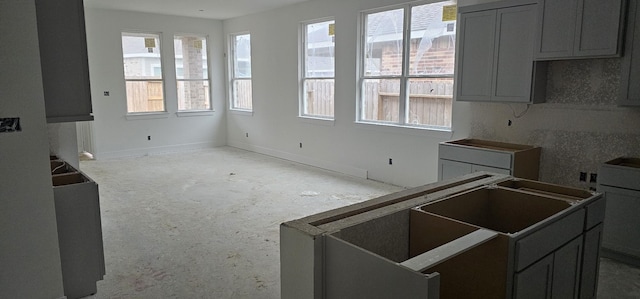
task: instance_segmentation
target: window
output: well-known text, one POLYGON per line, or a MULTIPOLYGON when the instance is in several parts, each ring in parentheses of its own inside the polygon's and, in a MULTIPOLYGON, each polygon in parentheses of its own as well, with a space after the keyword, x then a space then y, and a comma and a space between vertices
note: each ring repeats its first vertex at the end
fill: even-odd
POLYGON ((359 122, 445 129, 451 128, 451 116, 455 47, 455 20, 448 20, 445 16, 443 7, 455 5, 454 1, 447 1, 418 5, 410 5, 393 9, 363 14, 363 38, 360 83, 359 122))
POLYGON ((335 20, 321 22, 304 24, 303 33, 303 42, 302 69, 300 115, 313 117, 333 119, 334 115, 335 41, 335 20))
POLYGON ((251 69, 251 51, 250 34, 239 34, 231 36, 232 43, 231 44, 232 59, 231 78, 231 109, 237 110, 252 111, 252 92, 251 69))
POLYGON ((136 113, 161 112, 165 111, 164 90, 160 49, 160 37, 158 34, 142 33, 122 33, 122 41, 124 72, 127 100, 127 109, 128 113, 136 113))
POLYGON ((206 37, 191 35, 176 35, 174 38, 175 60, 177 87, 178 111, 194 111, 211 110, 210 91, 210 85, 207 64, 207 42, 206 37))

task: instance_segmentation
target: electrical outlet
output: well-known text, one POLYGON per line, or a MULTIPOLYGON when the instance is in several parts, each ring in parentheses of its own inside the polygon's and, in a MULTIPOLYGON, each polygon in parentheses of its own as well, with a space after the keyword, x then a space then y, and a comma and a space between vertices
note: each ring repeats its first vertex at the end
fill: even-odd
POLYGON ((104 91, 103 94, 105 96, 110 96, 110 92, 108 91, 104 91))
POLYGON ((303 147, 303 146, 301 142, 299 144, 300 149, 301 148, 303 147))
POLYGON ((149 140, 151 140, 151 136, 149 136, 151 135, 147 136, 147 140, 151 141, 149 140))
POLYGON ((393 163, 392 158, 389 158, 389 162, 388 160, 389 165, 392 165, 393 163))
POLYGON ((579 181, 584 182, 586 182, 587 178, 587 173, 585 172, 580 172, 579 179, 579 181))
POLYGON ((592 183, 597 183, 597 173, 590 173, 590 177, 589 182, 592 183))
POLYGON ((249 136, 248 131, 246 134, 247 139, 249 136))

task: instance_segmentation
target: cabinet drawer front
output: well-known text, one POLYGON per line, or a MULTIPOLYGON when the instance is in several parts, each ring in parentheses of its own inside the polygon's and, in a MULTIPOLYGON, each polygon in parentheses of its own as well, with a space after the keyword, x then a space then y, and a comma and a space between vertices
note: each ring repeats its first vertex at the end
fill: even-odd
POLYGON ((520 271, 529 265, 540 259, 558 248, 568 241, 580 235, 583 231, 585 213, 584 209, 580 209, 551 224, 540 229, 516 242, 515 261, 515 265, 516 271, 520 271))
POLYGON ((512 161, 512 154, 507 152, 501 152, 490 150, 470 148, 471 147, 462 147, 456 146, 440 145, 439 150, 439 158, 486 166, 498 168, 511 169, 512 161))
POLYGON ((632 167, 626 167, 614 165, 609 165, 605 164, 600 167, 598 178, 598 185, 604 185, 613 187, 617 187, 634 190, 640 190, 640 169, 632 167))
POLYGON ((478 165, 472 165, 472 172, 484 171, 508 175, 512 174, 510 169, 499 168, 486 166, 478 165))

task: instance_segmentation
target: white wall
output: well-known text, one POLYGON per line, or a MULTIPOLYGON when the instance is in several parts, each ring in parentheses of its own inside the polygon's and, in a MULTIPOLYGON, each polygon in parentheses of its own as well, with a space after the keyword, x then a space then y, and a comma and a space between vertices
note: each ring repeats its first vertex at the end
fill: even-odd
POLYGON ((0 298, 59 298, 63 297, 62 280, 56 223, 50 172, 48 142, 38 44, 34 1, 0 1, 0 82, 0 117, 21 117, 22 132, 0 134, 0 298))
POLYGON ((95 137, 95 158, 139 155, 169 151, 226 145, 226 139, 224 72, 222 21, 160 15, 87 8, 85 13, 93 110, 95 118, 93 125, 95 137), (123 73, 121 35, 123 31, 141 31, 161 33, 163 65, 165 77, 165 95, 167 114, 161 118, 127 120, 126 95, 123 73), (191 33, 208 35, 209 60, 211 73, 212 93, 211 97, 215 112, 208 115, 178 116, 174 65, 173 36, 181 33, 191 33), (103 91, 110 91, 110 96, 104 96, 103 91), (147 136, 151 136, 151 141, 147 140, 147 136))
MULTIPOLYGON (((577 182, 579 171, 597 172, 599 164, 618 156, 640 156, 640 109, 619 108, 615 104, 620 78, 620 59, 567 61, 551 62, 549 68, 547 87, 547 103, 530 106, 528 114, 516 119, 509 104, 466 103, 454 102, 452 134, 434 133, 413 129, 386 128, 355 123, 355 114, 359 11, 405 2, 388 0, 311 1, 268 12, 224 21, 224 34, 250 30, 252 35, 253 55, 254 113, 250 115, 229 112, 228 117, 228 141, 230 145, 356 175, 368 172, 369 178, 405 186, 413 186, 437 180, 437 142, 468 137, 534 145, 543 147, 540 178, 544 181, 587 188, 596 185, 577 182), (332 16, 336 18, 336 122, 326 125, 297 118, 298 92, 298 33, 300 22, 332 16), (393 158, 394 164, 388 166, 388 158, 393 158), (304 147, 300 149, 298 143, 303 141, 304 147), (512 119, 512 127, 506 124, 512 119)), ((462 6, 491 2, 493 0, 461 0, 457 3, 462 6)), ((516 112, 522 112, 527 105, 511 105, 516 112)))
MULTIPOLYGON (((229 145, 272 155, 296 161, 399 185, 412 186, 433 182, 437 179, 437 143, 458 137, 465 137, 468 130, 462 115, 457 113, 465 109, 455 109, 453 129, 455 133, 403 128, 391 128, 355 123, 356 117, 357 56, 359 11, 402 2, 387 0, 350 0, 346 1, 311 1, 263 13, 227 20, 223 23, 225 35, 249 30, 252 36, 252 66, 254 113, 250 115, 228 112, 228 141, 229 145), (335 122, 312 121, 298 118, 298 36, 301 22, 326 17, 334 17, 336 21, 336 63, 335 122), (388 158, 393 158, 393 165, 388 164, 388 158), (298 148, 301 141, 304 148, 298 148)), ((454 105, 466 108, 466 103, 454 105)))

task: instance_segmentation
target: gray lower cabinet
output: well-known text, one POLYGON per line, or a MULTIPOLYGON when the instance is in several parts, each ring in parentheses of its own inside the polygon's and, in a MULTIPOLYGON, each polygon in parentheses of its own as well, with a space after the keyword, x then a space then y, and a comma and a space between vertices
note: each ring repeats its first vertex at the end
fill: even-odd
POLYGON ((479 171, 483 171, 510 175, 523 178, 532 179, 537 179, 538 177, 541 148, 532 146, 499 142, 476 139, 463 139, 439 143, 438 180, 444 180, 479 171))
POLYGON ((517 0, 460 7, 459 24, 458 28, 459 42, 457 56, 456 101, 483 101, 528 103, 544 101, 544 86, 546 74, 546 64, 534 65, 533 56, 534 28, 530 25, 536 21, 536 1, 523 1, 517 0))
POLYGON ((65 296, 70 299, 85 297, 97 293, 97 281, 102 280, 105 273, 105 268, 98 186, 95 182, 85 175, 60 161, 52 161, 53 179, 53 188, 62 271, 64 292, 65 296))
POLYGON ((640 106, 640 84, 636 84, 640 81, 640 12, 637 1, 630 1, 629 4, 627 29, 624 54, 622 62, 621 85, 618 104, 622 106, 640 106))
POLYGON ((521 299, 555 298, 560 299, 579 298, 579 284, 581 272, 582 253, 583 241, 581 236, 570 242, 524 270, 515 275, 515 290, 516 298, 521 299))
POLYGON ((286 222, 280 225, 281 298, 425 298, 430 299, 489 298, 579 298, 580 291, 592 287, 592 281, 585 281, 584 271, 598 269, 598 244, 597 229, 602 226, 604 207, 601 194, 492 173, 478 172, 453 179, 405 190, 345 207, 286 222))
POLYGON ((610 57, 617 57, 621 55, 622 40, 625 0, 540 0, 538 6, 538 25, 534 55, 536 60, 547 60, 581 58, 610 57))
POLYGON ((640 266, 640 218, 637 213, 640 209, 640 158, 621 157, 604 163, 599 170, 597 190, 605 195, 607 202, 602 244, 603 250, 603 255, 624 262, 640 266))

